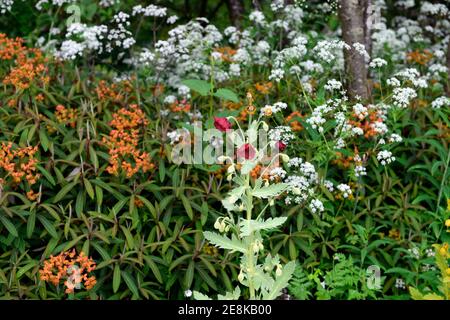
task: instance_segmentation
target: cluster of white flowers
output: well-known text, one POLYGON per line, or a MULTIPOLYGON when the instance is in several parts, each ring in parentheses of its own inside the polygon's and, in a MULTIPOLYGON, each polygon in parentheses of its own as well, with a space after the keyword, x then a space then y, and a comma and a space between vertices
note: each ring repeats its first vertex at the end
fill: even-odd
POLYGON ((402 8, 407 9, 411 8, 415 6, 415 1, 413 0, 397 0, 396 2, 395 0, 395 5, 402 8))
POLYGON ((277 126, 269 131, 269 137, 270 141, 276 142, 280 141, 287 145, 291 140, 295 139, 296 136, 292 133, 292 129, 288 126, 277 126))
POLYGON ((411 100, 412 100, 417 97, 417 94, 415 90, 411 88, 407 87, 408 88, 395 88, 393 91, 393 104, 398 107, 405 108, 410 104, 411 100))
POLYGON ((107 38, 110 41, 106 43, 106 52, 112 52, 115 47, 122 49, 128 49, 135 44, 135 40, 132 35, 131 31, 130 31, 125 28, 131 24, 129 20, 130 16, 126 13, 120 12, 114 16, 113 20, 116 24, 116 28, 111 28, 108 33, 107 38))
POLYGON ((363 120, 368 114, 368 109, 364 106, 362 104, 358 103, 353 106, 353 111, 357 117, 361 120, 363 120))
POLYGON ((442 3, 431 3, 427 1, 426 1, 424 2, 423 2, 421 7, 420 9, 421 13, 428 15, 437 15, 446 16, 450 13, 446 5, 442 3))
POLYGON ((420 253, 418 248, 417 247, 413 247, 413 248, 408 249, 408 251, 412 257, 416 259, 420 259, 420 253))
POLYGON ((306 121, 309 125, 310 124, 313 129, 317 129, 319 132, 323 132, 323 126, 326 122, 325 115, 335 110, 336 106, 333 106, 333 101, 330 100, 328 104, 322 105, 320 105, 313 109, 313 111, 311 115, 306 121))
POLYGON ((77 0, 41 0, 37 2, 35 6, 37 10, 41 11, 42 10, 44 5, 47 4, 51 4, 51 5, 60 7, 64 5, 65 4, 75 3, 77 0))
POLYGON ((349 185, 345 184, 339 184, 337 187, 337 189, 341 192, 343 197, 346 198, 348 198, 352 193, 352 191, 349 185))
POLYGON ((391 163, 391 162, 395 161, 395 157, 393 155, 392 157, 392 152, 385 150, 381 150, 377 155, 377 160, 384 166, 391 163))
POLYGON ((315 199, 311 200, 309 207, 313 213, 319 212, 323 212, 324 211, 324 207, 322 201, 315 199))
POLYGON ((285 4, 284 0, 272 0, 271 5, 270 3, 271 10, 275 12, 280 10, 284 8, 285 4))
POLYGON ((258 25, 265 26, 267 22, 266 21, 264 14, 260 11, 257 10, 253 11, 252 11, 249 16, 249 20, 258 25))
POLYGON ((447 107, 450 106, 450 98, 443 96, 436 98, 431 104, 432 108, 437 109, 439 109, 443 107, 447 107))
POLYGON ((389 142, 392 143, 397 143, 402 141, 402 137, 400 135, 393 133, 395 134, 391 134, 389 138, 389 142))
POLYGON ((298 167, 303 163, 303 159, 299 157, 293 157, 292 159, 291 157, 287 164, 289 168, 290 167, 298 167))
POLYGON ((397 78, 393 77, 388 79, 387 80, 386 82, 389 86, 394 87, 399 87, 401 84, 399 80, 397 78))
POLYGON ((399 289, 405 290, 406 288, 406 284, 404 280, 400 278, 397 278, 395 282, 395 286, 398 290, 399 289))
POLYGON ((338 40, 322 40, 317 43, 313 50, 318 56, 321 59, 326 62, 332 62, 338 58, 339 56, 335 54, 343 53, 342 52, 343 49, 350 50, 351 48, 349 45, 342 41, 338 40))
POLYGON ((342 88, 342 83, 339 81, 335 79, 330 79, 332 80, 328 80, 325 86, 324 85, 325 90, 331 91, 336 90, 341 90, 342 88))
POLYGON ((364 44, 363 44, 356 42, 357 43, 353 43, 353 47, 357 53, 363 56, 367 62, 370 61, 370 56, 367 51, 364 44))
POLYGON ((61 48, 56 52, 55 51, 55 56, 63 60, 73 60, 77 58, 78 57, 82 56, 85 46, 81 43, 71 40, 66 40, 61 44, 61 48))
POLYGON ((435 255, 435 251, 431 248, 427 248, 425 251, 426 256, 429 257, 434 257, 435 255))
MULTIPOLYGON (((304 162, 302 158, 294 157, 289 160, 287 164, 288 167, 294 171, 283 181, 288 184, 288 192, 289 194, 285 199, 286 204, 296 203, 297 204, 304 204, 315 195, 315 190, 319 185, 318 174, 313 164, 308 162, 304 162)), ((319 211, 319 212, 323 211, 323 205, 320 200, 315 199, 311 200, 310 209, 314 212, 319 211)))
POLYGON ((292 66, 291 64, 296 63, 301 63, 308 51, 306 47, 307 39, 301 35, 296 36, 298 37, 293 38, 291 42, 291 46, 284 49, 277 53, 274 59, 273 68, 269 77, 270 80, 274 80, 278 82, 282 80, 285 74, 285 70, 284 69, 287 65, 291 65, 291 73, 294 70, 299 70, 300 65, 296 65, 292 66))
POLYGON ((177 22, 175 21, 178 21, 179 17, 176 15, 171 15, 173 16, 169 16, 166 21, 167 23, 167 24, 171 25, 177 22))
POLYGON ((146 17, 165 17, 167 14, 167 8, 161 7, 152 4, 148 5, 150 6, 144 7, 141 5, 134 6, 132 10, 132 15, 134 16, 140 14, 146 17))
POLYGON ((276 102, 275 104, 271 105, 267 105, 262 108, 261 107, 260 113, 261 111, 261 115, 271 116, 274 113, 276 113, 287 108, 287 104, 282 102, 276 102))
POLYGON ((104 25, 88 27, 87 25, 79 23, 72 23, 68 28, 66 35, 67 38, 74 36, 78 37, 83 40, 79 43, 83 45, 86 49, 96 51, 99 53, 102 53, 102 41, 108 31, 108 27, 104 25))
POLYGON ((286 176, 286 171, 280 167, 276 167, 272 169, 269 174, 269 179, 272 181, 279 179, 284 179, 286 176))
POLYGON ((367 172, 365 167, 361 165, 356 165, 358 166, 355 166, 354 172, 356 177, 359 177, 367 175, 367 172))
POLYGON ((14 5, 14 0, 0 0, 0 13, 2 14, 6 13, 6 12, 11 10, 13 3, 14 5))
POLYGON ((372 68, 380 68, 386 65, 387 65, 387 61, 381 58, 375 58, 370 62, 369 66, 372 68))
POLYGON ((398 78, 408 81, 418 88, 426 88, 428 85, 427 80, 428 80, 426 76, 421 77, 419 72, 417 69, 413 68, 407 68, 394 75, 398 78))
POLYGON ((330 180, 325 180, 323 183, 323 184, 325 187, 329 192, 333 192, 334 190, 334 186, 333 182, 329 181, 330 180))

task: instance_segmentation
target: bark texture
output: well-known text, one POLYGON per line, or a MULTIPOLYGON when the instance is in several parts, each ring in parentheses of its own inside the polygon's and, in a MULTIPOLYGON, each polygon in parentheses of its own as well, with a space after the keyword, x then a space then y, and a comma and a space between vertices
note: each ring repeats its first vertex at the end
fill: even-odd
POLYGON ((348 80, 347 84, 347 88, 350 98, 354 100, 357 95, 364 100, 369 100, 369 95, 367 83, 367 70, 364 56, 355 51, 352 44, 356 43, 365 44, 366 42, 365 33, 364 8, 364 0, 341 0, 340 3, 339 14, 341 23, 343 40, 353 48, 349 50, 344 49, 344 54, 346 75, 348 80))
POLYGON ((244 8, 243 1, 241 0, 227 0, 227 4, 229 12, 230 19, 232 23, 236 28, 240 29, 241 25, 241 20, 244 13, 244 8))
POLYGON ((366 50, 371 56, 372 48, 372 38, 371 40, 372 32, 372 28, 373 20, 372 22, 373 11, 372 0, 362 0, 362 3, 364 15, 363 17, 364 21, 364 30, 365 44, 366 50))

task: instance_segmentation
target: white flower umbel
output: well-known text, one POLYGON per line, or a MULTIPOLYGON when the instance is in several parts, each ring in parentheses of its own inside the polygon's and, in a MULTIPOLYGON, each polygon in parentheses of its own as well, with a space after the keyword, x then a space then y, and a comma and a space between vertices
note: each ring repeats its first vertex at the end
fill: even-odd
POLYGON ((395 161, 395 158, 390 151, 385 150, 381 150, 377 155, 377 160, 384 166, 391 163, 391 162, 395 161))
POLYGON ((405 108, 409 105, 412 100, 417 97, 417 94, 415 90, 411 88, 395 88, 393 92, 393 104, 398 107, 405 108))
POLYGON ((351 187, 346 184, 339 184, 337 187, 337 189, 341 192, 343 197, 346 198, 348 198, 352 193, 351 187))
POLYGON ((431 105, 433 109, 439 109, 443 107, 447 107, 450 106, 450 98, 443 96, 436 98, 431 104, 431 105))

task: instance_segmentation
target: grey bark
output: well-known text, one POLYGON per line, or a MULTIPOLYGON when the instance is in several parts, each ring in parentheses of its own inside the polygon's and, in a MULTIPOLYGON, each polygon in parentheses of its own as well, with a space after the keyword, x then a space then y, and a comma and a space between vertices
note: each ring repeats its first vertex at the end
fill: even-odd
POLYGON ((373 22, 372 19, 373 11, 372 0, 362 0, 362 2, 364 13, 363 20, 364 18, 364 30, 365 44, 366 50, 371 56, 372 50, 372 38, 371 40, 372 32, 372 26, 373 22))
POLYGON ((227 4, 229 12, 230 19, 232 23, 236 28, 240 29, 241 25, 241 20, 244 13, 244 8, 243 1, 241 0, 227 0, 227 4))
POLYGON ((252 0, 252 4, 254 9, 260 11, 262 10, 261 4, 260 4, 259 0, 252 0))
POLYGON ((367 82, 367 70, 364 56, 355 51, 352 44, 357 43, 366 44, 365 32, 365 28, 363 0, 341 0, 340 2, 339 15, 341 23, 343 41, 352 47, 350 50, 344 49, 345 68, 347 81, 347 89, 350 97, 353 101, 358 96, 365 100, 369 100, 369 94, 367 82))

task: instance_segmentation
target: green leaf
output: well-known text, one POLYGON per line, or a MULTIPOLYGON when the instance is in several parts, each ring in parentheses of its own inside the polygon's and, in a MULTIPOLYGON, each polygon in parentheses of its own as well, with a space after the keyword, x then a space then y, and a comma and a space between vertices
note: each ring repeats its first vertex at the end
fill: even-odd
POLYGON ((256 231, 263 230, 268 230, 276 228, 284 223, 287 219, 287 217, 278 217, 276 218, 270 218, 264 221, 262 221, 242 219, 240 223, 239 222, 241 232, 240 236, 243 237, 249 236, 251 234, 256 231))
POLYGON ((84 178, 83 179, 85 189, 92 200, 93 198, 94 200, 95 196, 94 190, 92 186, 92 185, 88 179, 84 178))
POLYGON ((33 209, 33 212, 31 212, 27 220, 27 237, 30 238, 31 238, 32 235, 35 227, 36 213, 33 209))
POLYGON ((15 237, 18 237, 18 233, 16 228, 14 225, 7 217, 0 215, 0 220, 5 227, 8 231, 9 233, 15 237))
POLYGON ((151 257, 145 256, 144 255, 144 259, 147 263, 152 271, 158 282, 163 283, 163 280, 160 272, 159 269, 156 264, 151 257))
POLYGON ((121 226, 121 228, 126 238, 129 249, 134 249, 134 239, 130 232, 125 226, 121 226))
POLYGON ((37 168, 48 181, 54 186, 56 185, 56 183, 53 177, 49 172, 39 165, 36 165, 37 168))
POLYGON ((39 220, 47 231, 52 237, 56 239, 58 238, 58 234, 55 228, 51 222, 48 219, 41 215, 37 215, 38 220, 39 220))
POLYGON ((120 264, 115 264, 113 275, 113 291, 115 294, 118 290, 121 282, 121 271, 119 265, 120 264))
POLYGON ((193 260, 191 260, 186 271, 185 276, 185 286, 186 288, 190 288, 192 284, 194 276, 194 270, 195 264, 193 260))
POLYGON ((133 296, 139 297, 139 294, 138 289, 134 280, 128 272, 122 271, 121 274, 125 282, 130 290, 133 294, 133 296))
POLYGON ((207 300, 213 300, 207 296, 206 295, 201 293, 197 291, 193 291, 193 296, 195 300, 200 300, 198 301, 207 300))
POLYGON ((63 199, 65 195, 71 191, 78 182, 77 181, 73 181, 65 186, 58 192, 53 201, 53 203, 56 203, 63 199))
POLYGON ((218 89, 214 94, 214 96, 222 99, 231 101, 235 103, 239 103, 239 99, 236 93, 231 90, 222 88, 220 89, 218 89))
POLYGON ((188 216, 192 221, 193 219, 193 210, 188 199, 185 195, 180 195, 180 197, 182 201, 184 207, 188 216))
POLYGON ((226 249, 234 251, 238 251, 244 253, 245 253, 247 249, 241 241, 237 239, 237 238, 233 233, 231 239, 225 236, 220 235, 216 233, 205 231, 204 236, 210 243, 223 249, 226 249))
POLYGON ((44 128, 40 128, 39 132, 39 136, 41 144, 45 152, 46 151, 47 153, 49 145, 49 141, 46 133, 44 128))
POLYGON ((254 197, 260 198, 264 198, 273 197, 277 196, 283 192, 288 188, 288 184, 284 183, 279 183, 277 184, 272 184, 266 187, 256 188, 254 189, 252 193, 254 197))
POLYGON ((20 279, 25 273, 37 265, 37 263, 36 261, 32 261, 23 267, 18 270, 16 274, 16 279, 20 279))
POLYGON ((188 87, 192 90, 198 92, 200 95, 205 96, 209 95, 212 90, 212 86, 209 82, 202 80, 192 79, 188 79, 190 80, 185 80, 181 82, 182 84, 187 86, 188 87))
POLYGON ((157 213, 155 208, 151 202, 145 198, 141 196, 137 195, 136 197, 144 203, 144 204, 150 212, 153 218, 156 219, 157 217, 157 213))
POLYGON ((295 270, 295 261, 290 261, 283 267, 281 276, 277 277, 274 284, 273 285, 268 293, 263 296, 263 300, 274 300, 280 295, 283 288, 287 287, 288 284, 295 270))

